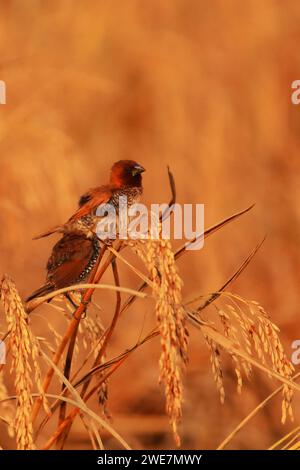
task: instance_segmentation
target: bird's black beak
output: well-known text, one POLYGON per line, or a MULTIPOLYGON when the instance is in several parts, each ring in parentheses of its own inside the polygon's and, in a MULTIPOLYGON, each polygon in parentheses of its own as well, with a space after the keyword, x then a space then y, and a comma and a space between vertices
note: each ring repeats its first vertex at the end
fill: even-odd
POLYGON ((133 168, 132 171, 132 175, 135 176, 144 172, 145 171, 145 167, 144 169, 141 165, 136 164, 133 168))

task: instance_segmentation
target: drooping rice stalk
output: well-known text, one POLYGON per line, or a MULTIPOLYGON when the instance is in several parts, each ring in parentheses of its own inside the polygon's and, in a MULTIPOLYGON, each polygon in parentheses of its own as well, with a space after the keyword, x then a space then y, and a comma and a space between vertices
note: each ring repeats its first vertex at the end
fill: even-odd
POLYGON ((182 290, 182 282, 175 264, 174 255, 169 240, 158 239, 158 240, 146 239, 148 240, 136 240, 132 245, 134 249, 144 262, 150 274, 156 303, 155 309, 157 322, 161 340, 161 354, 159 363, 160 371, 160 376, 159 381, 165 384, 166 405, 166 409, 177 445, 180 445, 180 439, 178 433, 178 424, 181 419, 182 413, 183 391, 182 374, 183 368, 187 361, 187 357, 188 335, 185 323, 185 313, 182 303, 181 288, 182 290))
POLYGON ((35 449, 33 438, 33 429, 31 415, 33 401, 32 397, 33 387, 33 378, 36 385, 43 398, 44 405, 46 406, 46 399, 42 392, 41 375, 38 359, 39 355, 39 348, 38 343, 29 326, 28 317, 23 307, 23 305, 14 283, 8 276, 4 276, 0 284, 1 292, 1 299, 3 303, 8 327, 12 358, 11 371, 15 376, 15 388, 17 397, 14 427, 16 438, 17 449, 24 450, 30 450, 35 449), (34 370, 32 375, 32 365, 34 370))

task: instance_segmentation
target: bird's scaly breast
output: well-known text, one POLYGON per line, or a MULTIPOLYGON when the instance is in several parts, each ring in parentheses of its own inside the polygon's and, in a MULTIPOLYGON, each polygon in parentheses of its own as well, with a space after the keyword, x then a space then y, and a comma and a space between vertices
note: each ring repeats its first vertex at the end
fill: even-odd
POLYGON ((119 198, 122 196, 127 198, 127 203, 128 207, 132 206, 133 204, 138 202, 139 201, 142 194, 142 188, 138 187, 126 187, 119 190, 115 191, 109 202, 111 204, 115 207, 115 208, 118 213, 119 205, 119 198))

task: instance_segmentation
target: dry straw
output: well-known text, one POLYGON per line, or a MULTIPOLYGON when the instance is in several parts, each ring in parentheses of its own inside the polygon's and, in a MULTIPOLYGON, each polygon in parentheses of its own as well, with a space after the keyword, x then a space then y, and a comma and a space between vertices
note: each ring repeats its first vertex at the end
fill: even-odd
MULTIPOLYGON (((293 417, 291 403, 293 395, 293 388, 298 388, 292 380, 293 368, 286 356, 278 335, 279 330, 262 307, 256 302, 247 300, 223 290, 242 272, 240 268, 220 290, 210 295, 209 300, 194 310, 189 310, 189 305, 195 301, 182 304, 182 282, 174 260, 184 252, 182 248, 174 254, 169 240, 164 240, 160 237, 127 241, 129 245, 144 263, 149 273, 149 278, 133 266, 112 247, 108 248, 111 252, 99 267, 99 271, 91 284, 80 285, 82 289, 88 289, 84 295, 78 299, 79 306, 75 316, 59 308, 68 322, 67 331, 63 336, 47 323, 53 335, 52 342, 56 348, 54 359, 50 361, 38 344, 42 340, 47 347, 53 349, 45 339, 37 340, 30 328, 28 315, 25 311, 13 281, 7 275, 0 281, 1 294, 7 321, 17 400, 13 425, 18 449, 34 449, 32 415, 33 381, 38 390, 40 401, 44 403, 47 412, 45 394, 55 373, 65 386, 62 395, 51 395, 55 400, 51 406, 51 412, 36 431, 36 435, 52 417, 62 401, 74 407, 61 415, 57 429, 42 448, 48 449, 57 443, 63 448, 75 417, 85 415, 84 422, 93 447, 104 448, 98 427, 107 429, 124 447, 130 448, 122 437, 103 419, 86 406, 87 399, 97 394, 105 414, 106 408, 108 379, 132 352, 140 347, 147 341, 159 335, 161 340, 160 381, 165 385, 166 409, 177 445, 181 445, 177 429, 182 415, 183 391, 183 374, 187 360, 188 336, 186 320, 201 331, 209 349, 212 370, 222 404, 225 398, 221 354, 225 351, 230 355, 237 380, 237 388, 240 393, 243 385, 243 375, 250 376, 253 365, 284 382, 278 391, 282 391, 282 421, 293 417), (110 338, 119 317, 136 298, 154 297, 157 328, 132 348, 122 353, 116 358, 106 360, 105 355, 110 338), (74 342, 74 352, 84 350, 84 357, 76 371, 71 370, 72 353, 68 373, 57 368, 65 348, 71 339, 70 328, 76 325, 85 309, 86 299, 90 300, 95 288, 114 290, 118 296, 111 326, 104 328, 99 315, 99 309, 94 303, 95 316, 91 315, 90 308, 84 321, 79 323, 74 342), (115 286, 98 284, 103 274, 115 258, 123 260, 145 282, 136 291, 120 286, 116 265, 114 269, 115 286), (204 322, 200 315, 203 310, 218 298, 220 306, 216 307, 217 322, 204 322), (50 368, 44 379, 44 393, 42 389, 39 363, 40 353, 50 368), (121 292, 131 295, 121 308, 121 292), (141 292, 148 284, 152 288, 153 296, 141 292), (93 358, 94 363, 87 373, 83 370, 93 358), (91 377, 96 378, 96 384, 90 388, 91 377), (81 392, 76 390, 82 384, 81 392), (70 393, 75 400, 69 398, 70 393)), ((261 407, 257 407, 223 442, 220 447, 224 447, 261 407)), ((297 432, 283 445, 299 447, 298 436, 297 432)), ((5 399, 8 394, 0 380, 0 398, 5 399)), ((72 286, 51 295, 63 294, 65 290, 73 290, 72 286)), ((241 266, 246 266, 252 255, 241 266)), ((37 417, 39 405, 34 412, 37 417)), ((225 225, 223 220, 217 227, 225 225)))
MULTIPOLYGON (((84 327, 81 322, 79 326, 79 332, 82 336, 82 343, 84 350, 89 351, 93 356, 96 360, 104 342, 105 329, 100 319, 97 310, 95 319, 90 315, 85 318, 84 327)), ((108 396, 108 379, 102 382, 104 375, 103 371, 96 374, 98 379, 101 384, 97 392, 98 400, 104 415, 108 417, 110 416, 107 406, 108 396)), ((100 363, 105 363, 106 359, 106 354, 102 355, 100 363)))

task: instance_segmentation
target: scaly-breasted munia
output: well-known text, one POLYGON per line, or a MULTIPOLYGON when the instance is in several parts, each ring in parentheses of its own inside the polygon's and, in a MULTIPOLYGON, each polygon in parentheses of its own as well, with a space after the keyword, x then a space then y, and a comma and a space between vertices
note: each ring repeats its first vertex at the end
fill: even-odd
POLYGON ((64 225, 54 227, 36 238, 41 238, 57 232, 64 235, 55 245, 47 264, 47 272, 46 283, 27 298, 27 302, 37 297, 43 296, 58 289, 86 281, 96 263, 99 253, 100 245, 96 233, 96 226, 99 220, 95 214, 99 205, 109 203, 118 211, 119 201, 120 196, 127 196, 128 207, 138 201, 142 193, 142 179, 141 174, 144 170, 142 166, 131 160, 122 160, 117 162, 112 166, 110 179, 110 183, 90 190, 81 196, 79 202, 79 208, 64 225))
POLYGON ((44 296, 58 289, 72 285, 82 283, 88 279, 92 270, 96 263, 100 252, 100 243, 96 235, 91 238, 87 238, 84 234, 68 233, 63 236, 54 246, 46 267, 47 270, 46 283, 41 287, 32 293, 26 300, 27 303, 34 298, 44 296))
POLYGON ((120 160, 111 167, 110 183, 105 185, 91 189, 81 196, 79 200, 79 208, 70 218, 65 224, 54 227, 34 238, 37 239, 45 237, 54 233, 83 233, 88 237, 92 237, 95 232, 97 223, 99 220, 95 214, 98 207, 102 204, 112 204, 118 214, 119 200, 120 196, 126 196, 128 207, 138 201, 142 193, 142 180, 141 173, 145 171, 143 167, 134 161, 130 160, 120 160))

